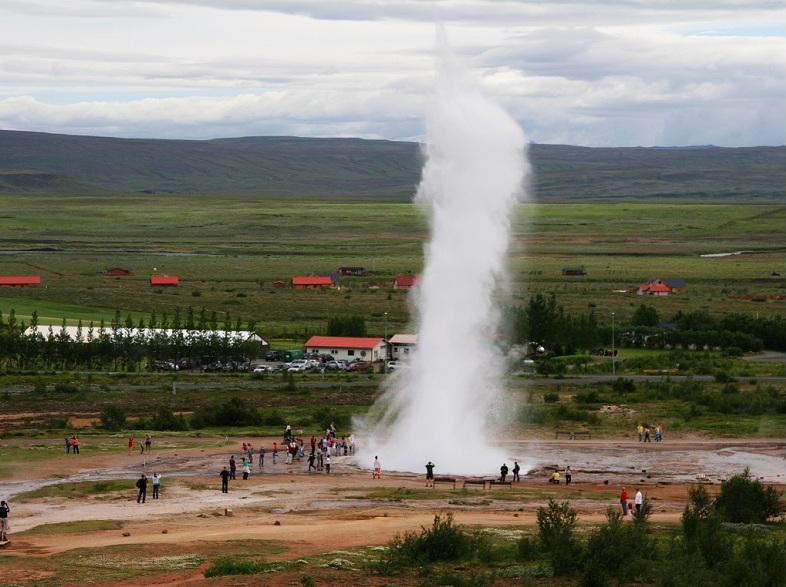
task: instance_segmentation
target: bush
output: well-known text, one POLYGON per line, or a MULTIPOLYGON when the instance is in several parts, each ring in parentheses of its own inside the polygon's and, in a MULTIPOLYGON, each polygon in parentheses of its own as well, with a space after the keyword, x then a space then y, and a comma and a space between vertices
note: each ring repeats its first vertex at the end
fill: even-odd
POLYGON ((547 507, 538 508, 537 517, 540 542, 544 551, 549 555, 555 575, 566 575, 572 573, 577 568, 581 558, 581 546, 575 535, 575 531, 577 523, 577 512, 571 508, 568 502, 558 503, 550 499, 547 507))
POLYGON ((100 415, 101 426, 105 429, 111 431, 118 431, 124 429, 126 422, 126 412, 122 405, 116 404, 110 404, 103 409, 100 415))
POLYGON ((398 535, 389 543, 385 555, 374 566, 375 570, 382 574, 393 574, 404 568, 421 564, 457 560, 466 561, 475 557, 480 552, 486 552, 490 549, 487 536, 479 534, 472 536, 466 534, 454 524, 452 514, 448 513, 445 517, 435 515, 432 527, 428 528, 423 527, 419 535, 413 532, 406 532, 403 537, 398 535))
POLYGON ((771 485, 764 487, 757 479, 753 479, 747 467, 742 474, 736 475, 721 483, 721 489, 715 501, 715 506, 724 520, 728 522, 749 524, 754 523, 765 523, 768 519, 780 516, 783 512, 780 500, 781 494, 771 485))

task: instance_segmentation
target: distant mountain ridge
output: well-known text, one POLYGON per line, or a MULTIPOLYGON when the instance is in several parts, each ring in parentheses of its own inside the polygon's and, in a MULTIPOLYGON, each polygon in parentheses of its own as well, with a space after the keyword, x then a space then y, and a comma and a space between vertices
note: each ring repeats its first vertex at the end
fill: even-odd
MULTIPOLYGON (((358 199, 410 200, 420 180, 423 157, 419 143, 345 138, 249 137, 204 140, 128 139, 39 133, 19 131, 0 131, 0 194, 32 194, 77 195, 117 193, 184 194, 225 194, 358 199)), ((529 154, 533 172, 529 188, 531 198, 538 201, 660 199, 702 201, 783 201, 786 178, 786 146, 741 148, 697 147, 675 148, 598 148, 533 144, 529 154)))

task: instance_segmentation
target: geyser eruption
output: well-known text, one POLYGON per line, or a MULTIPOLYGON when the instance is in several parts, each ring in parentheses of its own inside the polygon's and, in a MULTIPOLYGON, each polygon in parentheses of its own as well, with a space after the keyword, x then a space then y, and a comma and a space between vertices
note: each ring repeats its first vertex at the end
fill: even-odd
POLYGON ((418 335, 417 351, 407 368, 394 373, 370 417, 380 419, 362 432, 363 459, 379 455, 385 470, 423 472, 426 461, 435 462, 437 474, 497 474, 506 457, 500 448, 499 413, 503 409, 502 376, 505 363, 494 342, 499 317, 493 295, 504 282, 504 270, 509 241, 510 216, 521 192, 527 165, 525 135, 512 118, 497 105, 485 97, 453 55, 440 28, 438 36, 438 68, 436 88, 427 117, 427 157, 416 199, 430 214, 431 240, 425 250, 425 265, 419 288, 412 291, 416 323, 412 328, 418 335))

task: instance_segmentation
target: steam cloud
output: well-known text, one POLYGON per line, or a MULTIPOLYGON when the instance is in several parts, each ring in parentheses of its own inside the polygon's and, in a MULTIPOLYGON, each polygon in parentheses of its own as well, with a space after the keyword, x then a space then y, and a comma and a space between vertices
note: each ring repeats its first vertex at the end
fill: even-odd
POLYGON ((426 262, 419 287, 411 293, 418 337, 417 350, 408 367, 393 374, 360 433, 362 457, 379 455, 384 469, 422 473, 427 460, 435 462, 437 474, 487 474, 498 471, 505 458, 500 443, 504 440, 498 426, 504 403, 502 387, 503 359, 494 342, 499 317, 494 294, 505 281, 505 261, 509 243, 510 217, 521 194, 528 166, 525 135, 515 121, 500 107, 486 98, 449 48, 443 29, 438 30, 438 67, 436 87, 427 116, 428 135, 425 166, 415 201, 430 213, 431 240, 425 250, 426 262))

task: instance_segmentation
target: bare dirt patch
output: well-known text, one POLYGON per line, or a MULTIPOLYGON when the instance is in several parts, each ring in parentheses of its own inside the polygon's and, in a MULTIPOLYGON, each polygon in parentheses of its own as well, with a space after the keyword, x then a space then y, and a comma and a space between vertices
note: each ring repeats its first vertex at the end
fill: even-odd
MULTIPOLYGON (((645 446, 636 442, 588 441, 523 441, 509 444, 509 453, 531 471, 512 487, 453 489, 450 484, 439 484, 435 490, 426 490, 424 476, 410 473, 383 473, 382 479, 375 481, 354 457, 334 457, 332 473, 307 472, 305 459, 292 465, 273 464, 269 452, 262 471, 255 462, 250 478, 231 481, 229 494, 220 493, 219 473, 231 454, 240 455, 240 440, 230 440, 228 445, 206 448, 195 445, 205 439, 195 439, 192 447, 157 451, 145 456, 136 453, 90 454, 90 442, 84 442, 80 456, 59 454, 15 469, 2 490, 12 507, 11 540, 0 553, 18 558, 19 564, 4 564, 5 580, 28 586, 52 573, 45 565, 31 565, 28 559, 60 560, 76 549, 118 549, 131 559, 143 547, 152 559, 193 552, 208 560, 245 542, 278 544, 283 550, 274 560, 296 560, 335 550, 342 551, 385 544, 396 535, 430 526, 436 513, 452 512, 456 523, 472 526, 534 532, 537 509, 551 497, 559 501, 568 500, 579 512, 580 523, 591 524, 602 522, 607 507, 616 507, 620 486, 640 487, 654 506, 653 522, 677 523, 687 498, 687 486, 700 473, 706 476, 713 492, 723 474, 734 474, 742 462, 750 465, 755 476, 783 486, 786 481, 786 440, 725 441, 682 440, 645 446), (51 483, 137 478, 143 473, 149 476, 156 470, 163 475, 161 500, 153 500, 150 488, 145 504, 136 504, 136 490, 93 494, 83 498, 42 498, 26 502, 14 500, 17 494, 51 483), (122 523, 121 529, 74 533, 19 533, 38 526, 80 520, 116 520, 122 523), (569 486, 545 483, 552 467, 562 468, 571 463, 575 482, 569 486)), ((203 577, 204 565, 190 569, 153 571, 103 584, 132 585, 216 585, 203 577)), ((266 575, 244 584, 290 585, 294 582, 266 575)), ((377 578, 351 573, 353 585, 382 585, 377 578)), ((269 446, 273 439, 251 439, 253 446, 269 446)), ((324 579, 337 571, 321 567, 318 576, 324 579)))

